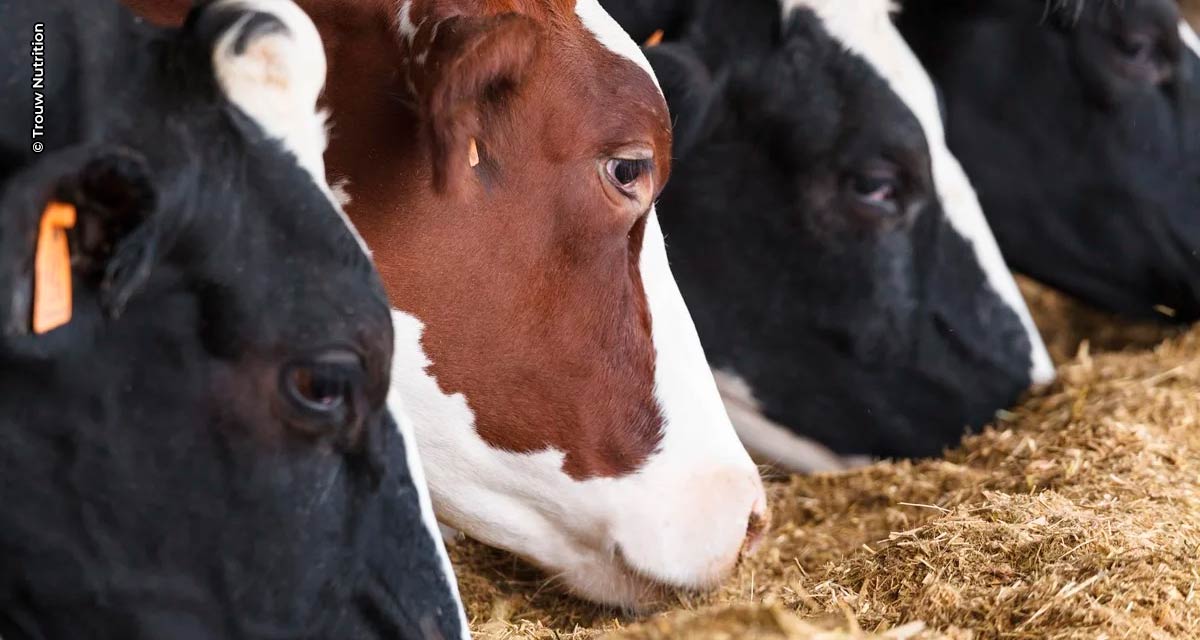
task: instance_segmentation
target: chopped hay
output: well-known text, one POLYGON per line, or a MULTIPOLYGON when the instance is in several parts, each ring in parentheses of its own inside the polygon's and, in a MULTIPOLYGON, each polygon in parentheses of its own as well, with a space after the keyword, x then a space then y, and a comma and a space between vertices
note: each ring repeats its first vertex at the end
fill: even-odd
POLYGON ((636 640, 680 637, 716 640, 730 638, 1200 638, 1200 332, 1198 328, 1148 351, 1090 355, 1086 348, 1060 370, 1060 381, 1008 412, 986 432, 969 438, 943 459, 878 464, 848 473, 794 477, 770 482, 774 526, 758 555, 747 559, 717 594, 676 594, 658 609, 665 612, 642 619, 581 602, 519 561, 467 541, 451 547, 477 638, 578 640, 606 636, 636 640))
POLYGON ((1089 351, 1094 354, 1103 352, 1141 350, 1147 349, 1183 331, 1178 325, 1152 321, 1132 321, 1098 310, 1026 277, 1017 276, 1018 285, 1027 302, 1035 322, 1055 363, 1065 363, 1074 359, 1083 343, 1087 341, 1089 351))
POLYGON ((878 635, 864 633, 851 623, 847 631, 837 619, 818 624, 802 620, 794 613, 778 606, 758 605, 733 605, 696 612, 682 611, 669 613, 610 636, 615 640, 670 640, 681 638, 692 640, 739 640, 743 638, 754 638, 760 640, 855 640, 873 638, 888 640, 906 640, 916 637, 924 631, 924 625, 920 623, 906 625, 878 635))

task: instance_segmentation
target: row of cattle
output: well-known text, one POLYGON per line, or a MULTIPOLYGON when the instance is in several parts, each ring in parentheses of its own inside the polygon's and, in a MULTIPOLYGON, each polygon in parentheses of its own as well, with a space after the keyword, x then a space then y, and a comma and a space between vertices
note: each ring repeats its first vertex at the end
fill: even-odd
POLYGON ((1200 47, 1172 1, 908 0, 894 21, 884 0, 382 0, 300 0, 301 12, 288 0, 126 0, 160 29, 107 3, 21 0, 0 4, 0 331, 0 636, 6 638, 465 637, 466 623, 435 521, 530 559, 587 599, 635 607, 669 588, 714 586, 763 535, 768 517, 762 485, 748 453, 795 470, 841 468, 859 457, 933 455, 1054 372, 1004 261, 1112 311, 1192 320, 1200 313, 1191 211, 1199 185, 1200 47), (36 325, 54 274, 54 225, 68 228, 70 315, 52 331, 36 325), (29 83, 35 24, 45 75, 29 83), (29 138, 35 106, 45 132, 29 138))

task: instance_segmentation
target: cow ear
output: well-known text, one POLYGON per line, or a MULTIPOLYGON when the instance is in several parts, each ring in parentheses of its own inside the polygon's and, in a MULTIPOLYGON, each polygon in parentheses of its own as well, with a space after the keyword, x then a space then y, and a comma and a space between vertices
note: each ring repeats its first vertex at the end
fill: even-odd
POLYGON ((160 256, 163 243, 161 229, 151 217, 159 205, 159 195, 153 183, 151 171, 145 158, 136 152, 122 149, 105 152, 88 162, 66 191, 68 199, 76 204, 78 224, 73 262, 95 282, 98 277, 100 305, 110 317, 119 317, 130 300, 145 284, 160 256))
POLYGON ((685 158, 690 150, 701 141, 707 130, 708 123, 717 98, 717 85, 707 67, 693 47, 680 43, 668 43, 646 49, 646 54, 659 80, 668 103, 672 118, 674 139, 673 147, 676 158, 685 158))
POLYGON ((93 289, 102 308, 109 316, 118 316, 130 299, 145 283, 159 255, 161 234, 151 219, 160 199, 145 158, 124 148, 99 151, 67 150, 12 178, 0 209, 5 212, 5 233, 0 235, 0 288, 10 292, 0 318, 5 335, 20 335, 30 332, 39 283, 50 277, 69 291, 72 281, 93 289), (65 233, 68 241, 58 246, 64 253, 60 256, 50 253, 42 260, 37 254, 56 248, 46 237, 50 233, 65 233), (60 213, 64 206, 75 214, 64 218, 60 213), (50 269, 62 268, 62 273, 43 273, 48 264, 50 269), (57 212, 57 223, 48 220, 57 212))
POLYGON ((484 17, 454 16, 441 21, 430 31, 432 40, 423 44, 419 35, 413 51, 426 47, 422 52, 410 54, 410 77, 422 102, 425 132, 429 136, 432 150, 434 187, 440 191, 460 185, 486 156, 489 145, 496 143, 495 137, 504 134, 500 118, 507 100, 520 89, 539 46, 539 28, 533 20, 516 13, 484 17))
POLYGON ((226 98, 257 123, 268 136, 280 141, 321 184, 325 183, 323 156, 327 141, 324 114, 318 109, 317 102, 326 80, 326 59, 320 35, 309 17, 292 2, 272 2, 240 0, 219 0, 197 7, 189 17, 187 27, 208 46, 216 79, 226 98))

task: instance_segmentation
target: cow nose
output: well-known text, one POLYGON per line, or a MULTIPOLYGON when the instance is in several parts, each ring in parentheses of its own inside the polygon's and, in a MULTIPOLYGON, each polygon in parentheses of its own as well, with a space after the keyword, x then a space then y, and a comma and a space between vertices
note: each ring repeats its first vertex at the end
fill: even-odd
POLYGON ((743 463, 699 466, 693 470, 665 469, 662 475, 647 474, 638 478, 641 488, 636 498, 624 503, 613 528, 612 542, 620 548, 626 565, 638 575, 667 586, 703 590, 714 588, 749 554, 762 543, 769 520, 766 495, 756 466, 747 458, 743 463))

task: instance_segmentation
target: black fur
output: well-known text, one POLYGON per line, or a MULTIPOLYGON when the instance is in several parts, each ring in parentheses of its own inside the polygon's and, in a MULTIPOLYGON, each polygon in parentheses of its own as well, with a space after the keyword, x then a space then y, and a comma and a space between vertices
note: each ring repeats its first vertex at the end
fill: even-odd
POLYGON ((152 31, 109 2, 12 0, 0 4, 0 280, 0 635, 7 639, 461 638, 456 602, 420 513, 401 438, 386 407, 392 345, 389 308, 381 283, 327 197, 290 155, 222 95, 214 79, 210 52, 226 21, 212 5, 200 8, 182 31, 152 31), (70 324, 39 337, 28 329, 33 257, 39 215, 52 197, 76 204, 80 220, 71 235, 76 310, 70 324), (359 355, 363 371, 349 389, 348 420, 332 423, 305 414, 281 391, 282 372, 336 348, 359 355), (46 24, 46 149, 40 156, 30 152, 30 35, 34 21, 46 24))
POLYGON ((713 367, 744 378, 767 417, 840 453, 885 456, 927 456, 957 441, 968 426, 980 426, 1029 385, 1031 344, 1015 313, 991 290, 970 246, 949 224, 934 192, 927 143, 917 119, 870 66, 833 39, 810 11, 798 11, 782 26, 776 0, 701 3, 684 39, 647 50, 676 118, 677 160, 658 207, 674 269, 713 367), (890 218, 863 208, 847 191, 857 175, 883 159, 899 168, 904 209, 890 218), (724 16, 734 6, 748 31, 718 35, 731 20, 724 16))
POLYGON ((1161 306, 1173 310, 1175 321, 1200 319, 1200 60, 1182 44, 1177 28, 1180 13, 1174 0, 1097 0, 1090 2, 1046 2, 1042 0, 906 0, 898 25, 938 83, 946 100, 948 142, 969 173, 1008 261, 1015 268, 1102 308, 1135 317, 1163 317, 1161 306), (1150 54, 1139 64, 1136 44, 1142 38, 1150 54))

